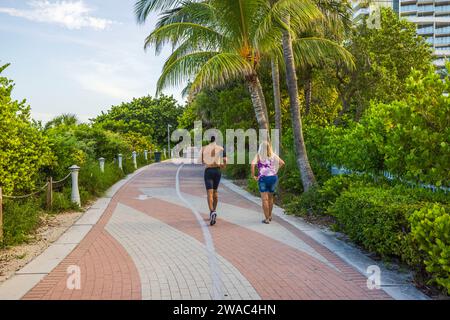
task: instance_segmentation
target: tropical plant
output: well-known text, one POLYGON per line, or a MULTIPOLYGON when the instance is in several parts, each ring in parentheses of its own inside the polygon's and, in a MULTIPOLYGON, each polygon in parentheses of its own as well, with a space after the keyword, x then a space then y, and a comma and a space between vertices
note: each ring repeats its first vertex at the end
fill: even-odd
POLYGON ((381 21, 379 28, 371 28, 365 21, 353 28, 345 43, 346 48, 351 52, 355 59, 356 69, 350 70, 341 63, 336 61, 336 68, 329 73, 329 80, 336 79, 336 84, 342 103, 342 108, 335 124, 343 123, 346 116, 358 122, 372 101, 386 103, 403 98, 405 91, 405 81, 409 77, 412 68, 421 71, 426 71, 432 64, 432 51, 429 44, 416 31, 416 25, 405 19, 399 19, 398 14, 389 8, 382 8, 380 13, 381 21))
POLYGON ((187 80, 192 80, 190 91, 195 93, 204 88, 217 86, 238 78, 244 79, 251 95, 257 121, 260 128, 269 128, 267 107, 258 72, 261 61, 278 44, 273 36, 273 29, 280 22, 278 17, 283 13, 288 12, 294 16, 302 24, 316 17, 318 12, 313 4, 308 1, 281 1, 271 7, 267 2, 255 0, 246 1, 213 1, 186 1, 179 7, 164 12, 156 28, 147 39, 146 46, 155 45, 157 52, 165 43, 169 43, 176 49, 166 63, 158 85, 158 91, 168 85, 175 85, 187 80))
POLYGON ((157 98, 149 96, 134 99, 130 102, 123 103, 116 106, 112 106, 110 110, 106 112, 102 112, 102 114, 92 120, 94 125, 117 133, 126 134, 131 132, 140 134, 148 139, 148 143, 153 143, 159 146, 164 146, 167 142, 167 132, 165 128, 169 125, 175 128, 178 126, 178 118, 183 113, 183 109, 174 98, 163 95, 157 98))
POLYGON ((48 140, 31 120, 30 113, 30 109, 25 100, 20 102, 12 99, 11 95, 14 87, 13 81, 1 76, 1 74, 9 65, 0 66, 0 172, 0 184, 5 194, 18 193, 22 193, 30 191, 35 191, 36 184, 45 177, 41 177, 41 170, 50 164, 54 160, 53 155, 50 149, 48 140))
POLYGON ((427 271, 431 274, 431 281, 436 283, 446 289, 447 293, 450 294, 450 215, 448 206, 440 205, 441 204, 430 204, 415 212, 408 218, 411 224, 411 238, 418 244, 420 251, 425 255, 424 262, 427 271))
MULTIPOLYGON (((291 52, 292 56, 285 61, 287 68, 288 85, 291 101, 291 110, 295 135, 295 144, 298 155, 298 165, 300 169, 305 190, 314 183, 314 177, 308 161, 303 139, 298 99, 298 92, 293 53, 293 47, 290 29, 306 28, 316 19, 320 18, 321 14, 315 4, 309 1, 282 0, 278 1, 234 1, 217 0, 213 1, 185 1, 179 7, 165 11, 157 24, 156 28, 146 40, 146 46, 155 45, 157 53, 164 44, 171 44, 174 50, 164 67, 163 72, 158 83, 158 91, 168 85, 177 85, 184 81, 190 81, 190 91, 195 93, 204 88, 216 87, 236 78, 244 79, 250 93, 257 121, 260 128, 269 129, 267 108, 258 70, 263 59, 276 57, 281 60, 281 40, 287 36, 289 45, 282 48, 291 52), (282 19, 286 16, 290 17, 288 23, 282 19)), ((295 41, 296 55, 302 60, 312 64, 321 62, 324 53, 331 52, 348 59, 348 53, 328 39, 308 38, 295 41)), ((138 20, 144 21, 151 9, 171 7, 169 3, 164 5, 158 1, 138 1, 136 8, 138 20)))

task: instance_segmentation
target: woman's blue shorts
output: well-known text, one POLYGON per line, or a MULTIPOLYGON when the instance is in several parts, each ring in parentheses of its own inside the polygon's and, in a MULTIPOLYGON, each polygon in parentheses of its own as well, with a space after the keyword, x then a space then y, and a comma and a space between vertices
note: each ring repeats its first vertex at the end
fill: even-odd
POLYGON ((278 180, 278 176, 274 175, 276 176, 264 176, 260 177, 258 181, 259 191, 262 193, 268 192, 270 193, 274 193, 275 191, 278 180))

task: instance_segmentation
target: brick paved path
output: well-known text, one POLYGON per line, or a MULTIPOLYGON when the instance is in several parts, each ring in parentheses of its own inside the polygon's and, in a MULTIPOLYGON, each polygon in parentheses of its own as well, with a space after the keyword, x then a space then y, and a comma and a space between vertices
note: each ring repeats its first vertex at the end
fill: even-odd
POLYGON ((47 276, 25 295, 23 299, 389 299, 388 295, 381 290, 367 290, 366 278, 345 263, 333 253, 287 223, 276 218, 270 225, 261 224, 262 214, 259 206, 223 186, 220 190, 220 200, 217 225, 211 228, 207 223, 208 211, 202 177, 203 170, 200 166, 188 165, 179 166, 169 163, 160 163, 148 167, 133 178, 116 193, 100 220, 76 248, 47 276), (71 290, 67 288, 67 268, 74 265, 79 266, 81 273, 81 290, 71 290))

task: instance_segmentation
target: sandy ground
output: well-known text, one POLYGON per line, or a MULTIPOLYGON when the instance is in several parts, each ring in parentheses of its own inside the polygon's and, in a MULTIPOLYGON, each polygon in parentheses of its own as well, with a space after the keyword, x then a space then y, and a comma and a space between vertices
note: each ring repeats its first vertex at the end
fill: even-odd
POLYGON ((0 283, 2 283, 13 275, 17 271, 43 252, 49 245, 55 241, 76 221, 83 215, 83 212, 68 212, 55 215, 47 215, 43 216, 41 226, 37 229, 36 234, 32 237, 28 243, 4 249, 0 249, 0 283))

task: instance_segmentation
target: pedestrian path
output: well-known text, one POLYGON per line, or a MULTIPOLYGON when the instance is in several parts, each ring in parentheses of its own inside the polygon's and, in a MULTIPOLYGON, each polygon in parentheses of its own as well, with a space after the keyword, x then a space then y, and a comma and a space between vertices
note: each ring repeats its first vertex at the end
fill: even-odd
POLYGON ((165 162, 146 167, 126 182, 105 205, 104 210, 99 209, 89 216, 82 217, 77 224, 83 234, 79 243, 72 245, 61 239, 70 253, 56 265, 35 280, 35 285, 20 298, 25 299, 220 299, 228 300, 293 299, 391 299, 385 291, 378 289, 370 290, 367 286, 367 278, 331 251, 314 240, 305 233, 276 216, 270 225, 261 224, 262 215, 260 206, 222 184, 219 193, 218 222, 213 228, 208 225, 208 212, 202 176, 202 166, 190 164, 180 165, 165 162), (68 285, 68 270, 79 270, 79 288, 68 285))

